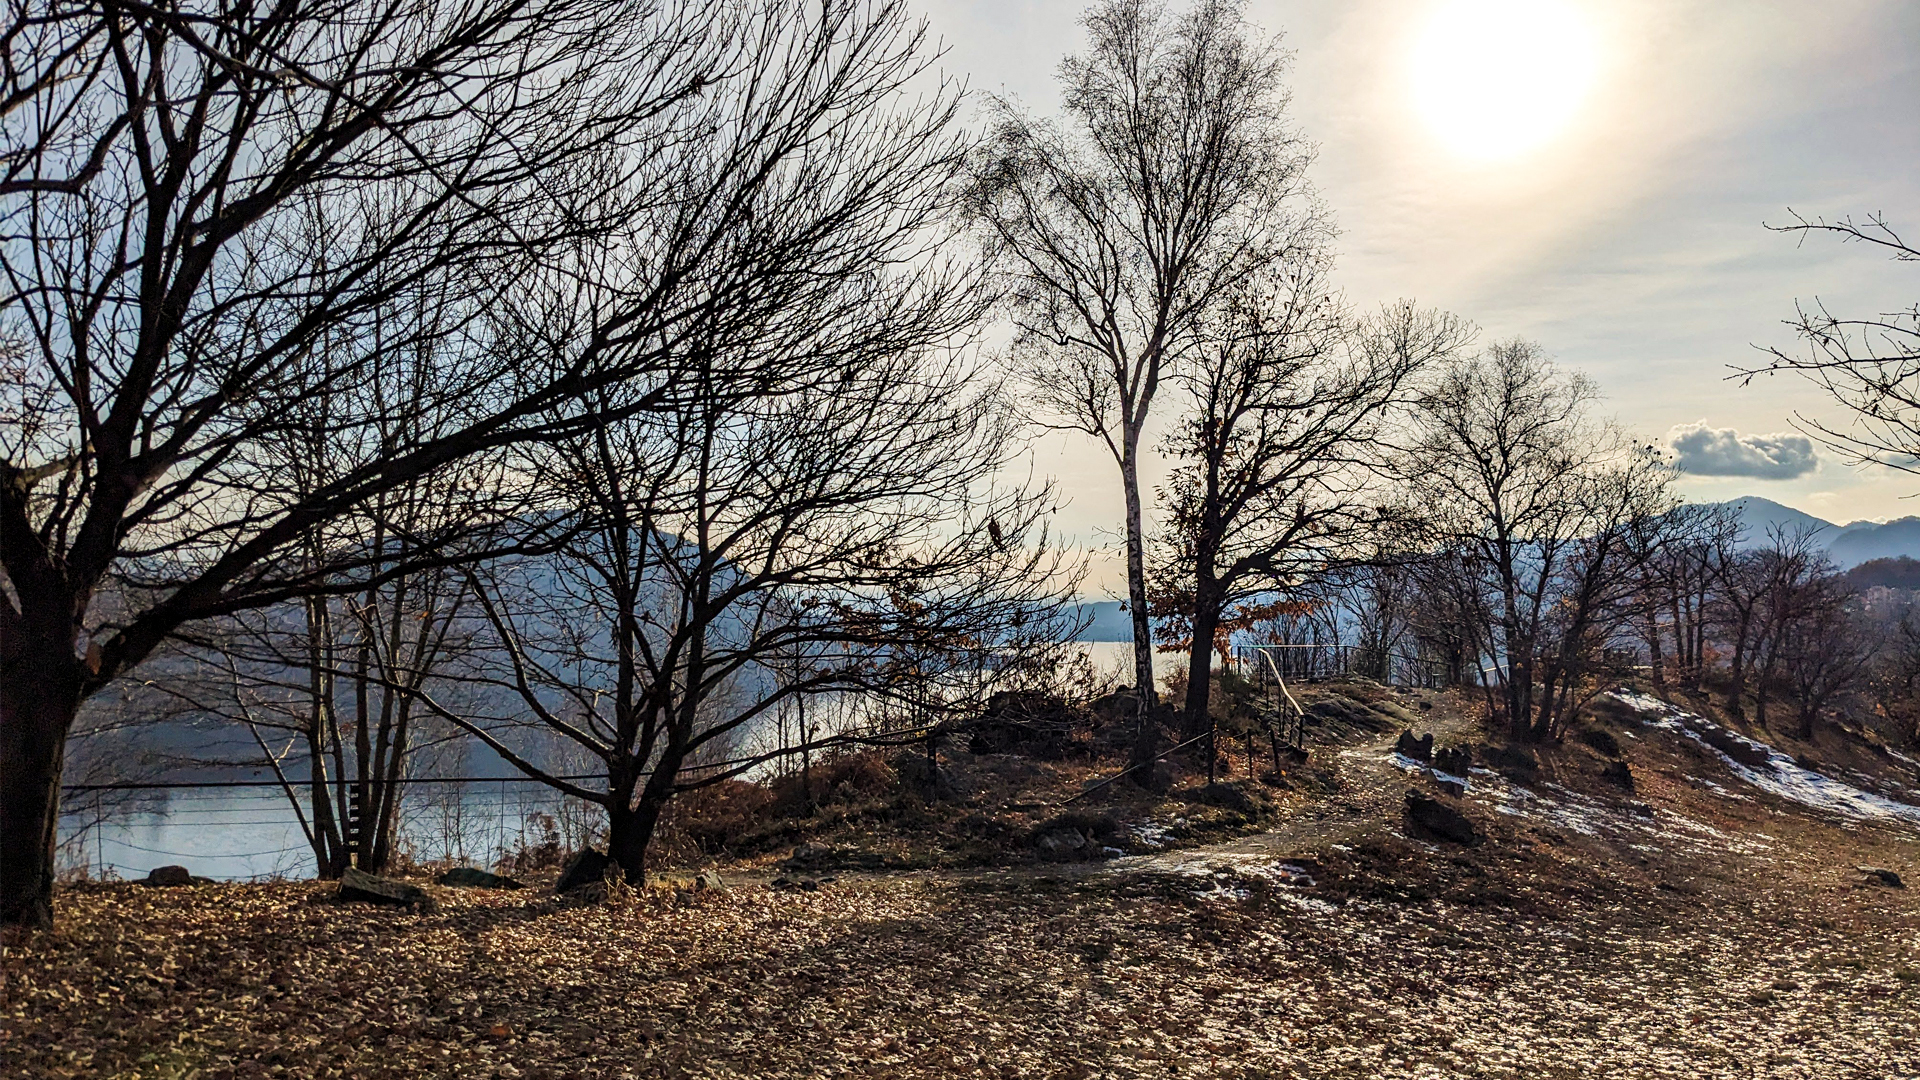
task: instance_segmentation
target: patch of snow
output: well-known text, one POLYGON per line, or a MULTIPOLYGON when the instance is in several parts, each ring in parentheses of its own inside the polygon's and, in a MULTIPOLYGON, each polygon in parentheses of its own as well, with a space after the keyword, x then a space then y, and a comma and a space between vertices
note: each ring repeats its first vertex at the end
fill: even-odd
POLYGON ((1623 689, 1612 692, 1613 697, 1641 714, 1647 725, 1684 735, 1717 755, 1733 774, 1752 786, 1793 802, 1855 820, 1902 821, 1920 825, 1920 806, 1892 800, 1800 766, 1792 757, 1773 748, 1718 727, 1710 721, 1645 694, 1623 689), (1768 755, 1766 767, 1749 767, 1736 761, 1707 742, 1699 731, 1713 728, 1768 755))
POLYGON ((1713 781, 1705 778, 1689 775, 1683 777, 1692 785, 1711 792, 1726 799, 1744 801, 1750 800, 1748 796, 1736 793, 1713 781))
POLYGON ((1497 777, 1482 786, 1494 810, 1510 817, 1527 819, 1584 836, 1615 839, 1641 851, 1679 848, 1693 850, 1737 851, 1754 855, 1766 849, 1767 844, 1728 835, 1704 824, 1670 812, 1649 807, 1622 806, 1607 799, 1582 794, 1554 784, 1543 784, 1536 791, 1497 777))
MULTIPOLYGON (((1466 787, 1470 786, 1469 778, 1446 773, 1426 763, 1407 756, 1396 751, 1384 760, 1402 770, 1417 773, 1427 773, 1444 782, 1451 782, 1466 787)), ((1470 769, 1474 772, 1481 772, 1485 770, 1470 769)))
POLYGON ((1272 895, 1274 898, 1298 908, 1318 914, 1335 914, 1340 910, 1334 903, 1318 898, 1284 891, 1272 895))
MULTIPOLYGON (((1107 865, 1113 870, 1170 874, 1204 882, 1194 895, 1201 900, 1243 900, 1249 897, 1248 880, 1256 880, 1285 888, 1273 890, 1276 895, 1295 889, 1311 888, 1316 884, 1309 871, 1297 864, 1275 860, 1272 856, 1252 853, 1189 851, 1114 859, 1107 865)), ((1325 910, 1334 910, 1329 904, 1325 910)))
POLYGON ((1169 827, 1153 822, 1132 825, 1130 830, 1137 841, 1147 847, 1157 849, 1165 846, 1169 832, 1169 827))
POLYGON ((1313 887, 1316 883, 1308 869, 1291 863, 1279 863, 1275 869, 1281 875, 1281 879, 1284 884, 1306 887, 1313 887))

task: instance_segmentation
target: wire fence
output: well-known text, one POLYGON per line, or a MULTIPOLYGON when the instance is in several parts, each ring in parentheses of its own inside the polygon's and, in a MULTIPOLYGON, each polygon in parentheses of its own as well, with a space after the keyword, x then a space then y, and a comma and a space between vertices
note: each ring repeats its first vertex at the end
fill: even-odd
POLYGON ((1388 685, 1427 689, 1440 689, 1448 684, 1446 668, 1440 660, 1397 650, 1388 650, 1354 645, 1313 643, 1307 644, 1243 645, 1234 647, 1233 656, 1238 673, 1255 682, 1268 682, 1276 677, 1291 682, 1311 682, 1344 677, 1364 677, 1388 685))

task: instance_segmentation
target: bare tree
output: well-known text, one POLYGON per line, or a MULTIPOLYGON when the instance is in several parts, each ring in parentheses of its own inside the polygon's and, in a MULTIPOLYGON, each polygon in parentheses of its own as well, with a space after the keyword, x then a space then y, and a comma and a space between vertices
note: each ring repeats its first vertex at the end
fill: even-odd
POLYGON ((1124 498, 1128 602, 1133 625, 1135 690, 1142 713, 1136 758, 1151 754, 1145 715, 1154 698, 1140 469, 1147 420, 1170 366, 1194 346, 1207 319, 1263 270, 1284 261, 1302 236, 1314 236, 1321 211, 1304 180, 1312 150, 1285 122, 1284 53, 1246 24, 1235 0, 1200 0, 1175 15, 1151 0, 1101 0, 1084 16, 1091 49, 1062 63, 1060 74, 1065 121, 1057 125, 1034 119, 1010 101, 995 102, 993 136, 977 157, 973 210, 1004 273, 1016 331, 1016 349, 1047 422, 1100 439, 1119 467, 1124 498))
POLYGON ((1252 611, 1297 587, 1304 578, 1362 558, 1382 527, 1373 481, 1385 461, 1378 437, 1391 409, 1405 403, 1417 373, 1460 347, 1471 331, 1451 317, 1423 312, 1404 302, 1369 320, 1355 321, 1323 289, 1317 266, 1306 263, 1279 280, 1264 278, 1225 309, 1175 373, 1194 406, 1168 439, 1168 450, 1180 462, 1166 488, 1166 540, 1156 570, 1158 610, 1183 623, 1191 642, 1185 714, 1188 738, 1198 734, 1207 724, 1212 656, 1225 645, 1220 632, 1243 620, 1226 617, 1235 607, 1252 611))
POLYGON ((1813 741, 1822 711, 1842 704, 1865 687, 1879 648, 1856 606, 1856 596, 1829 564, 1827 571, 1807 582, 1799 605, 1801 614, 1783 633, 1781 668, 1795 711, 1799 739, 1813 741))
POLYGON ((1651 679, 1664 690, 1670 675, 1683 690, 1698 690, 1706 668, 1707 646, 1720 628, 1719 581, 1725 566, 1736 557, 1741 528, 1736 517, 1724 507, 1691 504, 1677 507, 1664 517, 1637 522, 1626 538, 1641 579, 1632 602, 1634 631, 1648 652, 1651 679))
MULTIPOLYGON (((0 425, 0 791, 0 923, 46 923, 64 738, 82 701, 131 669, 184 624, 318 594, 356 594, 395 575, 473 556, 461 540, 487 521, 416 539, 404 564, 369 543, 311 545, 310 536, 371 502, 466 460, 677 405, 690 336, 714 340, 839 288, 920 223, 870 192, 893 181, 900 156, 847 154, 848 145, 883 131, 911 140, 950 97, 861 125, 842 121, 898 86, 873 59, 917 53, 920 41, 893 2, 550 0, 478 6, 446 0, 298 0, 196 9, 82 2, 45 19, 12 7, 0 214, 7 222, 0 334, 25 344, 0 425), (371 418, 350 412, 316 418, 294 406, 348 388, 378 393, 376 359, 416 345, 379 332, 373 313, 412 306, 446 313, 428 324, 444 375, 426 406, 369 434, 371 418), (266 449, 319 423, 336 457, 334 475, 314 486, 278 470, 266 449)), ((499 467, 486 504, 509 520, 538 478, 525 468, 499 467)), ((728 374, 742 393, 766 393, 784 374, 754 365, 728 374)))
MULTIPOLYGON (((1815 529, 1773 530, 1768 545, 1742 555, 1746 565, 1739 579, 1752 605, 1747 673, 1751 676, 1754 694, 1754 723, 1765 728, 1769 704, 1795 647, 1802 627, 1820 612, 1838 581, 1837 570, 1816 541, 1815 529)), ((1735 682, 1731 694, 1743 694, 1746 679, 1735 682)))
MULTIPOLYGON (((1911 473, 1920 472, 1920 303, 1900 310, 1850 318, 1837 317, 1817 299, 1810 305, 1797 305, 1795 318, 1786 323, 1807 345, 1803 353, 1770 347, 1764 364, 1743 370, 1739 377, 1746 383, 1759 374, 1790 372, 1806 378, 1845 409, 1852 423, 1839 428, 1804 414, 1796 414, 1796 424, 1857 463, 1876 463, 1911 473)), ((1850 217, 1831 222, 1794 213, 1792 224, 1769 227, 1803 240, 1819 234, 1880 249, 1899 262, 1920 263, 1920 252, 1877 213, 1859 222, 1850 217)))
MULTIPOLYGON (((660 813, 679 792, 739 775, 795 746, 762 744, 788 702, 812 702, 816 720, 836 704, 863 721, 824 738, 802 738, 807 753, 847 740, 932 741, 955 711, 1057 644, 1061 563, 1043 542, 1044 500, 1024 491, 989 489, 1013 442, 1004 402, 973 387, 962 365, 925 355, 928 339, 951 327, 929 309, 920 320, 866 322, 870 352, 815 389, 751 402, 717 402, 665 419, 612 426, 556 451, 550 476, 584 507, 583 527, 554 558, 511 561, 474 575, 499 658, 487 680, 510 693, 505 709, 489 719, 427 704, 482 739, 526 774, 606 809, 609 857, 639 881, 660 813), (600 764, 605 787, 568 781, 541 767, 517 747, 516 715, 572 741, 600 764)), ((966 320, 966 310, 944 305, 948 319, 966 320)))
POLYGON ((1916 612, 1913 598, 1910 593, 1889 612, 1878 613, 1874 660, 1867 674, 1867 686, 1880 713, 1897 726, 1903 739, 1909 742, 1920 742, 1920 709, 1916 709, 1915 689, 1920 685, 1920 612, 1916 612))
POLYGON ((1593 683, 1593 660, 1625 619, 1625 604, 1640 574, 1634 559, 1650 549, 1630 537, 1673 510, 1665 464, 1589 415, 1595 393, 1584 377, 1555 369, 1530 342, 1496 343, 1481 355, 1447 370, 1419 403, 1421 433, 1400 466, 1420 505, 1430 508, 1431 545, 1458 580, 1448 591, 1466 591, 1450 607, 1464 618, 1477 620, 1471 645, 1497 677, 1486 682, 1489 705, 1520 736, 1539 739, 1555 736, 1593 683))

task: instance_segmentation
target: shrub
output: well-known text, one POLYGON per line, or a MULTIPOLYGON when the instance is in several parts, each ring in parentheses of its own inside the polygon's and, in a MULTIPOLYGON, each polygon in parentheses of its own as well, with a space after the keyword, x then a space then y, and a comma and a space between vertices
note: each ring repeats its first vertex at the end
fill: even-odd
POLYGON ((659 839, 663 851, 676 853, 683 850, 709 856, 726 852, 737 839, 762 824, 771 814, 777 795, 765 785, 738 780, 726 780, 679 794, 669 803, 663 815, 659 839))
POLYGON ((799 771, 776 779, 768 785, 772 792, 771 811, 776 814, 792 817, 805 816, 819 806, 850 804, 885 796, 897 790, 901 778, 880 750, 861 750, 829 755, 814 763, 810 770, 811 799, 799 771))

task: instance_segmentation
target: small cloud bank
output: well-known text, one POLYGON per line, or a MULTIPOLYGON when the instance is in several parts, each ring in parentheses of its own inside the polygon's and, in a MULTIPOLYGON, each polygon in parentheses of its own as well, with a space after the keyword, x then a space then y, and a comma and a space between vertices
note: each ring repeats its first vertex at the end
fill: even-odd
POLYGON ((1812 473, 1817 465, 1813 442, 1805 435, 1790 432, 1759 435, 1742 435, 1732 428, 1718 429, 1701 422, 1675 426, 1669 433, 1669 441, 1676 455, 1675 466, 1682 471, 1700 476, 1732 476, 1765 479, 1792 479, 1812 473))

